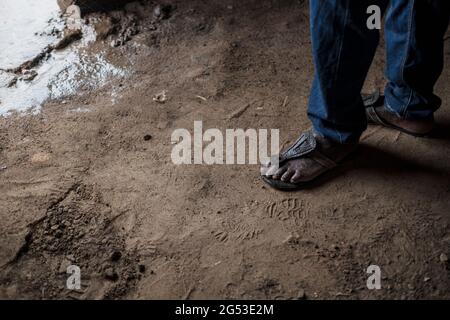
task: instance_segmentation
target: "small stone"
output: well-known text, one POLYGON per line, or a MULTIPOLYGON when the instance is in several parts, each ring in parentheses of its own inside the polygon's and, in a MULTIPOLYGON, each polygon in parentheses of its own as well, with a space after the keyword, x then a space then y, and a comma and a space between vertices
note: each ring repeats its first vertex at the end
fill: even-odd
POLYGON ((424 282, 427 282, 431 280, 431 278, 429 277, 424 277, 424 282))
POLYGON ((34 154, 33 154, 30 159, 32 163, 42 163, 46 162, 50 160, 50 154, 45 152, 39 152, 34 154))
POLYGON ((81 10, 79 6, 75 5, 71 4, 73 5, 69 5, 66 10, 66 14, 68 15, 68 18, 75 20, 80 20, 81 18, 81 10))
POLYGON ((174 7, 171 6, 173 5, 167 4, 165 5, 158 5, 154 8, 153 13, 153 14, 155 18, 164 19, 168 19, 171 15, 172 10, 173 12, 174 7))
POLYGON ((161 16, 161 5, 157 5, 154 9, 153 11, 153 15, 158 18, 159 17, 161 16))
POLYGON ((442 253, 439 258, 440 261, 444 263, 448 262, 448 256, 444 253, 442 253))
POLYGON ((117 281, 119 277, 118 276, 118 275, 114 270, 112 267, 109 267, 105 269, 104 273, 104 277, 109 280, 113 281, 117 281))
POLYGON ((295 240, 295 239, 294 235, 291 234, 287 236, 283 241, 284 244, 290 244, 294 242, 295 240))
POLYGON ((166 102, 168 98, 167 97, 167 92, 168 91, 164 90, 158 93, 153 96, 153 101, 160 103, 162 103, 166 102))

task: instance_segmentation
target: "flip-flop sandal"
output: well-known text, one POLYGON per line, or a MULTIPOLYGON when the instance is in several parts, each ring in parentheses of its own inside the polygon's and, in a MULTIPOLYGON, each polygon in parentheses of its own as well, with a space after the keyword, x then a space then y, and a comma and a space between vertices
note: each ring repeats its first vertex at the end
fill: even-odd
POLYGON ((363 101, 365 107, 367 119, 369 123, 380 125, 389 128, 394 129, 413 136, 418 137, 423 137, 429 134, 429 132, 423 133, 419 133, 411 131, 395 125, 391 123, 384 119, 377 113, 376 108, 384 106, 384 96, 379 93, 381 92, 376 92, 369 95, 362 95, 363 101))
POLYGON ((261 177, 267 184, 276 189, 284 191, 293 191, 302 189, 308 186, 317 180, 318 177, 321 176, 337 166, 338 164, 317 150, 317 145, 312 130, 310 130, 302 134, 298 140, 285 151, 280 154, 279 159, 279 164, 280 166, 289 160, 303 157, 307 157, 315 161, 322 167, 310 180, 297 183, 285 182, 280 180, 276 180, 262 174, 261 177))

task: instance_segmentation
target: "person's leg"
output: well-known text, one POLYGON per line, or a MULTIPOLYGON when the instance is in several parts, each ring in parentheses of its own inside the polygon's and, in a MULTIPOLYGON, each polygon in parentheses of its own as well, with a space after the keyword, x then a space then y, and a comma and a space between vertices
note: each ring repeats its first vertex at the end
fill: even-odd
POLYGON ((386 18, 385 28, 387 52, 387 64, 386 75, 389 82, 385 89, 385 106, 387 110, 403 119, 416 120, 432 118, 434 112, 439 108, 441 101, 433 92, 434 86, 443 68, 443 38, 448 25, 450 12, 450 0, 392 0, 386 18))
POLYGON ((353 143, 358 141, 362 132, 366 129, 367 123, 361 92, 366 76, 374 56, 379 40, 379 30, 370 30, 367 26, 367 8, 372 5, 378 5, 383 13, 389 1, 377 0, 310 0, 311 18, 311 29, 313 53, 315 66, 315 74, 308 109, 308 115, 316 132, 328 139, 340 143, 353 143))
POLYGON ((303 187, 330 170, 345 159, 350 153, 354 151, 361 134, 365 130, 367 123, 364 107, 360 92, 378 44, 379 30, 369 30, 367 23, 368 16, 367 10, 370 5, 378 5, 383 12, 386 7, 388 0, 310 0, 311 16, 311 28, 313 52, 315 67, 315 75, 308 110, 308 115, 313 125, 313 130, 304 132, 296 142, 279 156, 280 167, 276 165, 262 166, 261 171, 263 180, 276 189, 291 190, 303 187))

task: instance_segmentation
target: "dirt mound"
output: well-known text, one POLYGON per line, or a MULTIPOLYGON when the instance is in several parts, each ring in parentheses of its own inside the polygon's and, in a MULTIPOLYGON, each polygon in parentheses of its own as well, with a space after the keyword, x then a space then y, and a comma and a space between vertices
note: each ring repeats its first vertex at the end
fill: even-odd
POLYGON ((109 207, 103 203, 100 195, 96 194, 92 187, 81 184, 74 184, 64 195, 49 207, 44 218, 35 222, 29 227, 29 231, 25 238, 25 242, 18 252, 15 258, 3 268, 0 283, 3 288, 8 287, 8 295, 15 291, 20 292, 22 298, 37 298, 36 293, 41 292, 39 299, 57 298, 89 299, 96 298, 118 298, 124 296, 133 288, 140 277, 140 269, 138 256, 134 253, 125 250, 124 235, 113 225, 109 207), (68 291, 66 286, 67 272, 70 265, 77 265, 82 269, 81 278, 82 288, 78 291, 68 291))

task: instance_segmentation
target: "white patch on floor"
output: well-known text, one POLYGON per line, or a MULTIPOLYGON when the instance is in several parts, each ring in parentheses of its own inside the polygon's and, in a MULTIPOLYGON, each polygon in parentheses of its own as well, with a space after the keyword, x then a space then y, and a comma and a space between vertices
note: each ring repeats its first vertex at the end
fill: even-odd
POLYGON ((83 37, 81 41, 76 42, 64 50, 54 51, 36 67, 32 69, 38 74, 30 80, 10 72, 4 72, 5 69, 18 67, 24 62, 33 58, 49 45, 57 41, 57 37, 47 35, 55 33, 50 30, 62 29, 56 0, 0 0, 0 59, 0 86, 0 116, 6 116, 11 112, 38 112, 42 104, 48 100, 66 98, 84 92, 95 90, 105 85, 113 78, 124 77, 127 73, 125 69, 114 66, 106 60, 103 53, 95 54, 87 54, 84 48, 96 39, 95 30, 89 26, 83 25, 83 37))
POLYGON ((28 60, 34 57, 38 54, 47 46, 56 40, 57 30, 61 30, 63 27, 62 21, 59 17, 59 7, 56 0, 0 0, 0 68, 5 69, 17 67, 23 62, 28 60))

